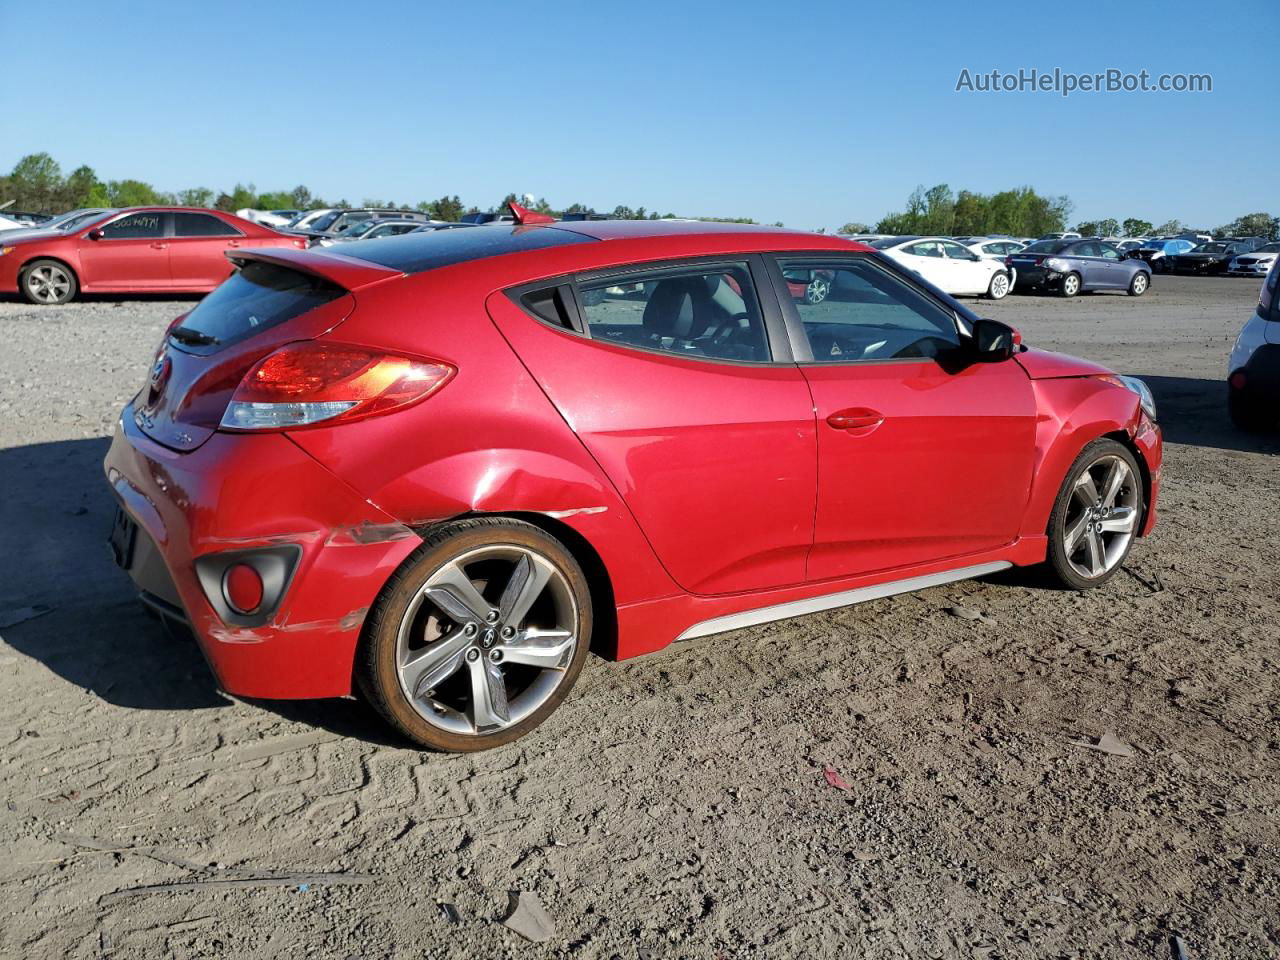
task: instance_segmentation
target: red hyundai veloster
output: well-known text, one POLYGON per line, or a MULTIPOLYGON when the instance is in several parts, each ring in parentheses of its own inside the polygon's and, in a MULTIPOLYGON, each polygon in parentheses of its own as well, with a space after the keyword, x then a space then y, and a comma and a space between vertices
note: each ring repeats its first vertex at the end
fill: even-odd
POLYGON ((192 627, 222 688, 250 698, 315 698, 361 693, 403 734, 428 747, 467 751, 510 742, 540 724, 568 694, 590 649, 624 659, 690 639, 1039 562, 1078 590, 1105 583, 1154 524, 1162 440, 1146 385, 1083 361, 1023 347, 1014 329, 979 317, 867 247, 830 236, 710 223, 640 222, 524 223, 393 237, 332 250, 240 250, 230 254, 240 270, 168 329, 145 387, 124 411, 104 467, 119 506, 111 543, 151 608, 192 627), (817 275, 827 282, 819 303, 793 280, 817 275))

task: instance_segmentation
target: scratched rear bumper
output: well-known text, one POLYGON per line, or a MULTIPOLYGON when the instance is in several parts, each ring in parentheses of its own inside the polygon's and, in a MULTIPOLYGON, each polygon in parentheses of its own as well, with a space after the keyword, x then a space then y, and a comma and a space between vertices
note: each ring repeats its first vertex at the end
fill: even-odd
POLYGON ((150 557, 150 570, 133 574, 143 592, 160 595, 184 613, 221 687, 233 695, 264 698, 323 698, 349 694, 356 646, 368 609, 392 572, 421 541, 417 534, 359 496, 282 434, 242 435, 216 434, 196 451, 181 454, 149 440, 133 423, 131 408, 125 408, 104 464, 107 479, 122 509, 140 528, 135 549, 150 557), (264 624, 250 626, 228 624, 219 616, 196 576, 195 560, 218 552, 294 544, 301 553, 279 604, 264 624))

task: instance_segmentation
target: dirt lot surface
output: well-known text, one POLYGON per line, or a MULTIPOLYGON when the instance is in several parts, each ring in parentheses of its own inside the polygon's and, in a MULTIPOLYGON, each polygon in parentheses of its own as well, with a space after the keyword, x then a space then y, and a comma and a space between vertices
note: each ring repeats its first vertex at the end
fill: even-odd
POLYGON ((591 660, 573 696, 547 724, 519 744, 477 756, 445 757, 404 748, 356 701, 252 705, 219 695, 195 646, 167 639, 138 609, 104 547, 111 505, 99 466, 113 419, 141 381, 164 325, 187 303, 99 300, 50 309, 0 302, 0 793, 0 957, 642 957, 1167 958, 1227 958, 1280 957, 1280 458, 1280 441, 1235 432, 1223 413, 1225 355, 1256 300, 1256 281, 1158 278, 1149 296, 1013 297, 977 309, 1020 327, 1029 343, 1081 355, 1147 378, 1158 397, 1168 444, 1160 525, 1109 587, 1082 596, 1008 574, 691 643, 624 665, 591 660), (534 891, 556 925, 548 943, 527 943, 499 924, 511 891, 534 891), (366 883, 330 886, 322 877, 252 887, 232 882, 271 873, 339 873, 366 883), (1124 758, 1072 745, 1108 731, 1134 750, 1124 758), (189 887, 125 898, 116 892, 178 881, 189 887), (949 614, 956 605, 984 614, 984 621, 949 614), (12 624, 36 604, 48 612, 12 624))

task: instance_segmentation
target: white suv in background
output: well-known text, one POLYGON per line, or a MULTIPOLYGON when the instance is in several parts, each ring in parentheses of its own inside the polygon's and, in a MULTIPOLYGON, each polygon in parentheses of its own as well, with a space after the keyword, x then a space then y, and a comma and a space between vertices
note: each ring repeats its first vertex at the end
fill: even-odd
POLYGON ((1280 292, 1277 288, 1280 277, 1280 261, 1273 260, 1261 290, 1257 308, 1245 324, 1234 345, 1227 365, 1228 410, 1233 423, 1241 429, 1257 429, 1275 424, 1280 418, 1280 292))

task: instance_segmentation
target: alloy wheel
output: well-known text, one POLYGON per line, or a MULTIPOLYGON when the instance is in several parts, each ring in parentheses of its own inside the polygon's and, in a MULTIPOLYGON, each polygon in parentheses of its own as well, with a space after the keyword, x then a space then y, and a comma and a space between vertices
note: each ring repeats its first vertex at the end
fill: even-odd
POLYGON ((1139 272, 1134 277, 1132 284, 1132 290, 1135 295, 1139 295, 1146 291, 1148 283, 1145 273, 1139 272))
POLYGON ((1135 534, 1138 522, 1139 486, 1130 465, 1120 456, 1109 454, 1100 458, 1081 471, 1075 482, 1063 520, 1063 543, 1068 565, 1081 577, 1092 580, 1106 575, 1123 559, 1135 534))
POLYGON ((990 287, 990 296, 994 299, 1001 299, 1008 294, 1010 287, 1008 275, 1002 272, 995 275, 992 279, 990 287))
POLYGON ((450 733, 479 736, 494 733, 521 721, 549 699, 565 677, 578 645, 578 608, 566 577, 549 559, 526 547, 512 544, 483 547, 446 562, 427 578, 405 611, 397 634, 396 661, 401 690, 415 710, 429 723, 450 733))
POLYGON ((1062 287, 1064 295, 1068 297, 1074 296, 1079 292, 1080 286, 1080 281, 1078 277, 1073 274, 1069 274, 1062 280, 1062 287))
POLYGON ((71 277, 64 269, 53 264, 43 264, 28 271, 25 283, 32 299, 41 303, 52 304, 59 303, 65 298, 71 287, 71 277))
POLYGON ((827 280, 821 277, 814 277, 807 286, 805 292, 805 301, 810 304, 817 304, 823 302, 827 297, 829 293, 829 284, 827 280))

